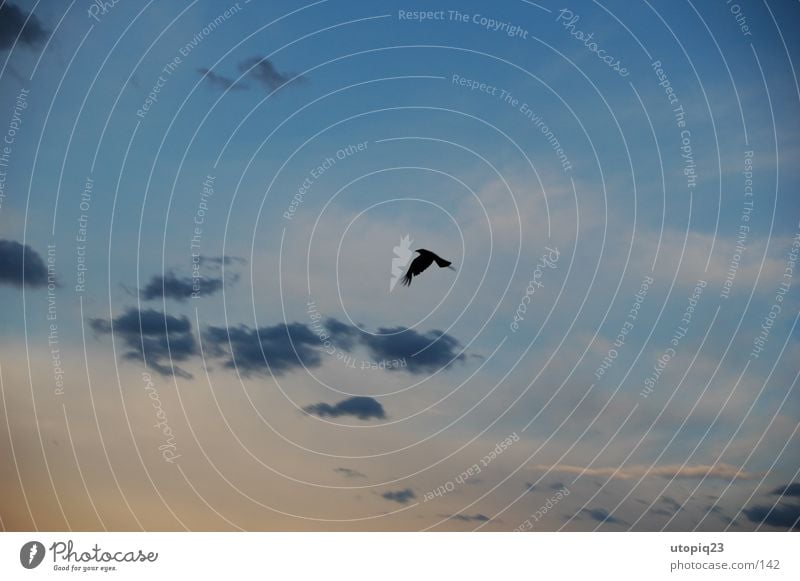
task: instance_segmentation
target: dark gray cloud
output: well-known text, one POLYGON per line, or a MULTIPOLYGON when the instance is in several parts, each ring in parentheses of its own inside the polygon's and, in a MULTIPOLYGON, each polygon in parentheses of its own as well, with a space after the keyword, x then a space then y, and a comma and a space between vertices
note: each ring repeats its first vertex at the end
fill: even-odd
POLYGON ((800 482, 792 482, 777 487, 769 491, 767 495, 780 497, 775 504, 757 505, 743 509, 743 513, 748 520, 755 523, 768 525, 776 528, 800 531, 800 504, 794 499, 800 496, 800 482))
POLYGON ((472 515, 459 514, 447 515, 442 515, 440 516, 451 518, 451 519, 466 522, 488 522, 491 518, 479 513, 472 515))
POLYGON ((566 488, 566 485, 562 482, 554 482, 549 485, 549 488, 553 490, 560 490, 566 488))
POLYGON ((198 68, 197 71, 199 74, 203 75, 205 80, 211 85, 224 90, 228 89, 237 90, 242 90, 247 88, 246 84, 242 83, 238 83, 232 79, 216 73, 206 68, 198 68))
MULTIPOLYGON (((221 290, 223 285, 223 279, 219 277, 208 277, 204 276, 194 279, 190 276, 180 277, 172 271, 163 276, 157 275, 153 276, 149 282, 141 291, 143 300, 150 300, 166 298, 176 300, 180 302, 185 301, 192 297, 195 292, 197 296, 209 296, 221 290)), ((230 278, 235 281, 237 277, 235 275, 230 278)))
POLYGON ((27 245, 23 245, 15 241, 7 240, 0 240, 0 283, 18 287, 26 286, 31 287, 40 287, 47 285, 47 269, 41 256, 27 245))
POLYGON ((779 503, 773 506, 771 505, 756 505, 750 508, 743 509, 743 512, 749 521, 756 523, 763 524, 778 528, 790 530, 800 530, 800 504, 788 503, 779 503))
MULTIPOLYGON (((323 364, 323 344, 318 334, 305 324, 295 322, 255 328, 244 325, 229 327, 208 326, 203 333, 207 356, 212 359, 220 359, 224 368, 237 370, 243 375, 271 373, 281 375, 303 366, 313 368, 323 364)), ((184 361, 200 353, 186 316, 178 318, 152 309, 139 311, 132 308, 112 321, 94 318, 90 323, 97 334, 116 332, 129 348, 125 358, 145 361, 160 373, 191 377, 185 370, 167 365, 171 353, 173 362, 184 361)), ((446 366, 454 357, 449 350, 458 345, 458 340, 435 330, 425 335, 410 330, 411 341, 389 342, 362 332, 356 328, 331 319, 325 324, 338 348, 348 351, 365 344, 370 352, 385 357, 407 357, 409 372, 418 373, 446 366), (432 338, 441 341, 445 348, 421 359, 404 349, 419 347, 421 338, 427 342, 432 338)), ((380 403, 369 397, 354 397, 335 404, 318 403, 307 407, 305 411, 324 417, 354 416, 360 419, 385 418, 386 414, 380 403)), ((154 276, 141 292, 146 301, 165 297, 179 301, 186 300, 193 293, 192 280, 169 273, 164 276, 154 276)), ((26 275, 26 284, 46 284, 46 270, 40 257, 34 253, 34 258, 26 259, 26 272, 33 268, 31 275, 26 275)), ((208 295, 218 291, 222 284, 220 278, 203 278, 200 295, 208 295)), ((12 261, 5 261, 0 268, 8 268, 12 261)), ((7 282, 19 279, 6 276, 7 282)), ((17 254, 21 253, 21 245, 17 245, 17 254)))
POLYGON ((238 67, 241 72, 246 73, 251 77, 262 84, 271 91, 273 91, 282 86, 294 76, 292 73, 285 73, 278 71, 274 64, 268 59, 262 57, 254 56, 239 63, 238 67))
POLYGON ((334 318, 328 318, 325 322, 325 326, 330 334, 332 342, 339 348, 349 351, 356 347, 356 343, 363 337, 368 337, 357 328, 341 322, 334 318))
POLYGON ((306 326, 300 323, 280 324, 255 329, 244 325, 234 327, 209 327, 203 335, 208 348, 208 354, 213 357, 222 358, 224 367, 231 369, 238 369, 241 374, 247 376, 253 373, 268 374, 272 372, 278 376, 301 366, 314 367, 321 365, 322 361, 319 349, 321 345, 319 338, 306 326))
POLYGON ((376 336, 362 331, 355 327, 331 318, 316 330, 302 323, 279 324, 256 329, 243 325, 226 329, 222 327, 209 327, 204 334, 204 339, 209 345, 209 356, 225 358, 224 367, 237 368, 244 374, 257 373, 269 374, 270 368, 277 376, 303 366, 313 368, 322 365, 323 342, 319 334, 327 332, 333 345, 342 351, 351 351, 363 345, 373 358, 380 360, 395 360, 405 358, 407 366, 394 368, 386 367, 387 371, 407 370, 412 373, 425 373, 448 367, 454 361, 462 361, 466 358, 463 353, 458 355, 453 351, 461 345, 458 340, 440 331, 431 331, 425 334, 406 329, 401 334, 393 336, 376 336))
MULTIPOLYGON (((270 373, 281 375, 302 367, 314 368, 322 365, 324 345, 319 334, 308 325, 295 322, 255 328, 244 325, 226 327, 208 326, 202 334, 208 359, 220 359, 224 368, 235 369, 244 376, 270 373)), ((170 374, 174 372, 165 364, 172 352, 172 361, 184 361, 200 353, 186 316, 178 318, 152 309, 139 311, 133 308, 113 321, 113 331, 119 334, 130 349, 125 355, 129 359, 145 360, 159 373, 170 374)), ((398 338, 377 337, 330 318, 325 326, 337 347, 348 351, 363 345, 375 356, 394 359, 406 357, 409 372, 420 373, 448 366, 452 361, 464 359, 464 355, 455 356, 452 350, 460 344, 456 339, 439 331, 423 334, 407 329, 398 338), (428 354, 422 356, 414 352, 421 349, 428 354)), ((370 397, 353 397, 335 404, 318 403, 307 407, 306 412, 321 416, 338 417, 348 415, 362 419, 385 418, 386 414, 380 403, 370 397)), ((166 296, 181 302, 192 294, 191 281, 169 273, 163 277, 155 275, 141 292, 147 301, 166 296)), ((96 333, 111 333, 112 320, 94 319, 91 324, 96 333)), ((201 294, 210 294, 217 291, 222 283, 218 278, 204 279, 207 288, 201 294)), ((174 373, 183 377, 192 377, 177 366, 174 373)))
POLYGON ((380 361, 403 360, 408 364, 404 367, 387 367, 387 371, 397 371, 402 369, 415 374, 426 374, 451 365, 455 361, 465 361, 466 355, 456 353, 461 345, 457 339, 439 330, 434 330, 424 333, 403 327, 387 328, 378 328, 377 333, 372 334, 332 318, 325 320, 325 326, 331 337, 332 342, 339 348, 349 351, 355 348, 357 344, 365 347, 373 359, 380 361))
POLYGON ((800 497, 800 482, 793 482, 788 484, 780 486, 770 491, 770 495, 774 495, 788 497, 800 497))
POLYGON ((33 49, 40 46, 50 33, 43 28, 36 16, 28 13, 10 2, 4 2, 0 8, 0 50, 6 50, 12 47, 16 41, 33 49))
POLYGON ((602 508, 596 508, 594 509, 582 509, 579 513, 584 513, 590 517, 591 519, 601 523, 618 524, 626 524, 625 521, 612 516, 608 511, 602 508))
POLYGON ((334 472, 335 472, 347 478, 366 478, 366 475, 356 470, 343 467, 334 468, 334 472))
POLYGON ((386 415, 383 407, 378 401, 373 398, 364 396, 356 396, 341 401, 333 405, 325 403, 319 403, 307 406, 303 408, 305 412, 323 417, 330 417, 353 416, 361 420, 375 419, 384 419, 386 415))
POLYGON ((361 343, 366 346, 372 357, 378 360, 406 359, 407 365, 406 370, 415 374, 427 374, 450 366, 456 361, 463 361, 467 358, 464 353, 456 353, 461 346, 459 341, 450 335, 438 330, 433 330, 423 334, 411 329, 400 327, 393 328, 378 328, 376 335, 362 334, 361 343))
POLYGON ((163 375, 175 375, 186 378, 193 377, 189 373, 174 364, 174 362, 185 361, 198 353, 197 346, 189 320, 186 316, 176 317, 153 309, 141 310, 129 308, 125 313, 111 320, 99 318, 90 319, 90 326, 98 334, 108 334, 113 333, 115 338, 120 338, 129 350, 124 353, 124 357, 131 360, 144 361, 154 370, 163 375))
POLYGON ((395 491, 389 491, 385 492, 381 495, 384 499, 402 504, 406 504, 416 497, 415 493, 409 488, 395 491))

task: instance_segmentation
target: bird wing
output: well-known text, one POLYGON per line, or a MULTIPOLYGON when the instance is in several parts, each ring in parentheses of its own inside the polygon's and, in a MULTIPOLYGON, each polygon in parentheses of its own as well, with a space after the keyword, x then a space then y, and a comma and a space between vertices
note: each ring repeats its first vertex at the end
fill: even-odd
POLYGON ((432 264, 433 258, 424 254, 419 254, 411 263, 403 279, 402 284, 406 286, 410 286, 412 278, 420 274, 432 264))
POLYGON ((452 263, 448 260, 444 259, 433 252, 425 249, 420 249, 418 252, 422 255, 426 256, 430 262, 428 262, 428 266, 433 260, 441 268, 449 267, 452 263))
POLYGON ((437 255, 434 255, 434 259, 438 267, 442 268, 449 267, 452 263, 442 258, 437 255))

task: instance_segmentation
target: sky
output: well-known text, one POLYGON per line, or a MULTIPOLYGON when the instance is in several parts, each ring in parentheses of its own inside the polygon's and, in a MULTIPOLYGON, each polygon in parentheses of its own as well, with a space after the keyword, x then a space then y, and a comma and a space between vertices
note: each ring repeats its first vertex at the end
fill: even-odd
POLYGON ((791 31, 800 9, 792 2, 476 2, 178 2, 56 3, 0 2, 0 403, 0 524, 4 530, 130 530, 653 531, 794 530, 800 528, 798 258, 800 251, 798 38, 791 31), (405 286, 397 283, 420 247, 451 261, 453 269, 431 266, 405 286))

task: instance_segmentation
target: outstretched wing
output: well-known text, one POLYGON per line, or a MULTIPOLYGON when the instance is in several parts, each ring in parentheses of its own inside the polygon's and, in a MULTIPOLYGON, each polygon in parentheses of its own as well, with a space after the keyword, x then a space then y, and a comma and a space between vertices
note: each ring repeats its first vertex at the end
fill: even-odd
POLYGON ((410 263, 408 270, 402 280, 402 284, 406 286, 410 286, 412 278, 420 274, 432 264, 433 260, 431 257, 424 254, 420 254, 410 263))
POLYGON ((443 268, 449 267, 452 263, 434 254, 434 259, 438 267, 443 268))
POLYGON ((428 263, 427 261, 426 267, 435 261, 438 267, 443 268, 450 267, 452 263, 449 261, 439 256, 435 253, 429 250, 425 249, 420 249, 416 252, 419 252, 421 256, 426 256, 428 263))

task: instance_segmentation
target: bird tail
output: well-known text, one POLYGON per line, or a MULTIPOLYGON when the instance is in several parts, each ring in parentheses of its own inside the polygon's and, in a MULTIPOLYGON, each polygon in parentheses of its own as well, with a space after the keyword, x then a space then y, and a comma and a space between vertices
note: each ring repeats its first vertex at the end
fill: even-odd
POLYGON ((439 267, 441 268, 450 267, 452 263, 451 262, 441 258, 437 256, 434 259, 439 267))
POLYGON ((412 276, 410 272, 409 272, 402 278, 401 283, 405 286, 410 286, 412 278, 412 276))

